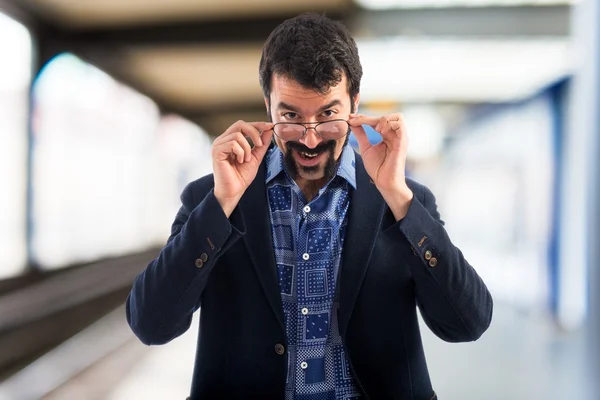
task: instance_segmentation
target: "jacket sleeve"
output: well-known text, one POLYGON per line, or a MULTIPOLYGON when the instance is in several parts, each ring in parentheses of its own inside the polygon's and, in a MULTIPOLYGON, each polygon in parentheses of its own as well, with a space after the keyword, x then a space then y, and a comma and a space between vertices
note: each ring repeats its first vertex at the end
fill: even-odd
POLYGON ((413 189, 414 195, 406 217, 398 223, 400 230, 411 246, 414 256, 408 264, 415 282, 417 302, 423 318, 428 327, 440 338, 449 342, 457 342, 474 341, 482 335, 491 323, 493 304, 492 298, 486 286, 475 270, 467 261, 459 249, 453 245, 444 228, 437 207, 434 195, 424 186, 416 184, 413 189))
POLYGON ((211 272, 220 255, 244 234, 245 228, 243 219, 237 208, 228 219, 222 210, 211 189, 198 204, 193 201, 193 182, 183 192, 181 196, 182 205, 177 214, 173 223, 170 237, 156 259, 152 260, 143 272, 137 276, 127 300, 126 307, 127 320, 133 332, 144 344, 151 345, 166 343, 187 331, 191 323, 192 315, 200 306, 201 298, 211 272))

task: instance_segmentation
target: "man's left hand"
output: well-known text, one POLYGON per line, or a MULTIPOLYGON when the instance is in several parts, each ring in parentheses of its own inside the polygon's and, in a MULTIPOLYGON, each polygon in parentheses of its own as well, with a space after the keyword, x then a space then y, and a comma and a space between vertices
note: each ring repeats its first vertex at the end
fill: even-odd
POLYGON ((381 117, 372 117, 359 114, 350 115, 349 123, 353 132, 356 136, 362 158, 367 172, 393 212, 397 220, 403 219, 408 210, 413 194, 406 184, 405 172, 408 143, 408 139, 401 114, 396 113, 381 117), (369 125, 382 136, 382 141, 374 145, 371 144, 362 125, 369 125))

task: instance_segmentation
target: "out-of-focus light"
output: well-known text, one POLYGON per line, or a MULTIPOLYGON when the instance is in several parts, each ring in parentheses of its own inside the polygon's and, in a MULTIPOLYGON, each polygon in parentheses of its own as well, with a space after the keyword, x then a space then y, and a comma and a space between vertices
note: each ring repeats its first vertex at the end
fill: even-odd
POLYGON ((111 97, 114 93, 115 80, 103 71, 92 65, 87 63, 71 53, 62 53, 54 58, 45 66, 40 74, 45 79, 38 79, 36 86, 36 98, 41 101, 69 102, 73 97, 81 97, 77 104, 86 109, 97 109, 103 106, 106 102, 110 102, 111 97), (69 82, 85 82, 86 96, 81 96, 81 86, 77 85, 65 84, 69 82))
POLYGON ((359 5, 365 8, 379 10, 383 9, 420 8, 433 8, 456 7, 479 7, 502 6, 527 6, 531 5, 535 6, 564 5, 574 4, 577 0, 355 0, 359 5))
POLYGON ((61 54, 48 63, 38 77, 33 88, 33 119, 32 206, 31 217, 32 221, 31 250, 33 261, 42 269, 56 269, 72 264, 91 261, 106 257, 131 253, 151 246, 152 231, 148 227, 153 216, 147 214, 147 203, 157 194, 147 172, 153 160, 152 145, 159 118, 158 106, 148 98, 119 83, 105 73, 70 54, 61 54))
POLYGON ((571 71, 568 40, 555 38, 537 39, 474 40, 418 38, 390 38, 374 40, 359 40, 358 45, 364 72, 361 88, 361 101, 378 101, 417 102, 421 103, 441 101, 458 102, 499 102, 519 100, 533 95, 548 85, 569 75, 571 71))
POLYGON ((412 106, 404 108, 402 112, 405 122, 409 138, 408 157, 413 160, 425 160, 434 157, 440 153, 445 135, 445 126, 441 116, 432 106, 419 105, 421 106, 412 106))
POLYGON ((0 13, 0 152, 0 224, 0 279, 16 276, 25 271, 27 258, 26 239, 26 175, 27 138, 28 90, 31 78, 32 62, 32 47, 30 34, 23 25, 0 13))
POLYGON ((32 50, 31 37, 28 31, 24 26, 10 18, 0 13, 0 47, 0 52, 3 56, 3 60, 0 64, 0 92, 5 91, 19 90, 23 87, 28 85, 31 78, 31 56, 32 50))

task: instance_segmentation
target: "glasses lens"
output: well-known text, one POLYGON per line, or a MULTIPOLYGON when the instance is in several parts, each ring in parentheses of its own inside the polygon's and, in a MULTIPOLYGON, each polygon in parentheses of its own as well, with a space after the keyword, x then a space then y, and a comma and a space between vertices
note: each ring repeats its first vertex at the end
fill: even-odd
POLYGON ((299 124, 276 124, 274 127, 274 133, 279 137, 284 140, 289 141, 294 141, 299 139, 303 136, 305 129, 303 125, 299 124))
POLYGON ((349 127, 348 123, 342 119, 337 121, 331 121, 319 124, 316 128, 321 137, 325 140, 331 140, 338 139, 344 136, 348 133, 349 127))

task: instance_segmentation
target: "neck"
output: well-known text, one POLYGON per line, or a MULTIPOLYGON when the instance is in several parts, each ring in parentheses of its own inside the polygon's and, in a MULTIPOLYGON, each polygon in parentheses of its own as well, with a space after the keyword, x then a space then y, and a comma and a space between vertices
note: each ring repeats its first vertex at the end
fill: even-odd
POLYGON ((319 190, 323 188, 327 182, 325 177, 317 180, 307 180, 300 177, 296 177, 295 181, 298 186, 302 192, 305 198, 308 202, 312 201, 316 196, 318 194, 319 190))

